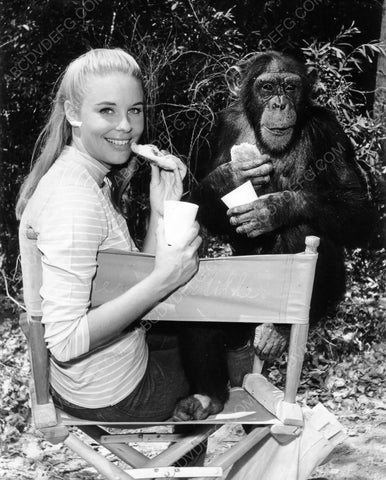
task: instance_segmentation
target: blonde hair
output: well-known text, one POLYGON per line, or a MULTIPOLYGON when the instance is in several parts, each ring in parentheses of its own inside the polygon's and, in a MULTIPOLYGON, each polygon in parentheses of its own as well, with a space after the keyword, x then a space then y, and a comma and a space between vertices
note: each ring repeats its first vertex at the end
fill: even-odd
POLYGON ((121 49, 111 49, 101 48, 91 50, 71 62, 68 66, 60 79, 48 121, 36 141, 32 156, 32 162, 36 158, 33 168, 25 180, 20 190, 16 208, 16 216, 20 218, 28 201, 33 194, 40 180, 50 168, 62 152, 64 147, 70 143, 72 138, 72 132, 71 127, 65 116, 64 104, 67 100, 77 108, 80 108, 86 88, 87 80, 90 75, 107 75, 114 72, 118 72, 134 76, 143 84, 142 75, 139 66, 133 57, 121 49))

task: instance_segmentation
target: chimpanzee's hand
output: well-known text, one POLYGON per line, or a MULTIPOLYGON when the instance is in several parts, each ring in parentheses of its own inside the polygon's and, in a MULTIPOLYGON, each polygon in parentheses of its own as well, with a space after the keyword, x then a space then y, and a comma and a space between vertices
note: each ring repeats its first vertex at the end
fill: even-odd
POLYGON ((288 199, 286 199, 285 192, 280 192, 261 196, 253 202, 229 209, 227 213, 230 218, 230 224, 236 227, 236 232, 240 234, 245 234, 249 237, 253 238, 268 232, 274 231, 284 225, 288 217, 288 199))
POLYGON ((286 326, 269 324, 262 324, 257 326, 255 331, 254 346, 256 354, 261 360, 267 360, 271 361, 279 357, 284 351, 288 343, 290 332, 290 327, 286 326))
POLYGON ((248 143, 244 143, 231 148, 231 161, 228 165, 232 176, 233 182, 236 186, 243 184, 246 181, 251 180, 252 184, 255 186, 268 183, 270 179, 269 175, 272 170, 272 166, 269 155, 262 155, 256 147, 256 146, 248 143))

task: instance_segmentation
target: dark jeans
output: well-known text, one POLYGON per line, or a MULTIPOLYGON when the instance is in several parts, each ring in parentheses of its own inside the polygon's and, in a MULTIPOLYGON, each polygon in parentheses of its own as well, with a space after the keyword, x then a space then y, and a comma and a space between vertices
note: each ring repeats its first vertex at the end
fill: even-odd
POLYGON ((155 421, 153 422, 164 421, 171 417, 177 400, 189 394, 189 387, 182 366, 180 355, 178 339, 172 326, 158 324, 151 327, 147 340, 149 348, 149 358, 145 374, 133 392, 120 402, 110 406, 95 409, 82 407, 75 405, 63 398, 52 389, 52 394, 54 402, 57 406, 66 412, 77 417, 95 421, 144 422, 155 421))

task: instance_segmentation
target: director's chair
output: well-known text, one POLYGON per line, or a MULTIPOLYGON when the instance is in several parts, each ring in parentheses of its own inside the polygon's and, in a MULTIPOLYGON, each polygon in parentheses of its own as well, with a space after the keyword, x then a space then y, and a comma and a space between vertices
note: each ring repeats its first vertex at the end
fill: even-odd
MULTIPOLYGON (((243 388, 231 389, 230 398, 222 412, 203 421, 178 422, 189 425, 187 433, 159 433, 159 425, 170 425, 174 422, 142 423, 98 423, 72 417, 54 406, 49 390, 48 367, 49 355, 44 340, 44 328, 39 317, 32 317, 27 314, 21 315, 21 326, 28 340, 32 375, 30 390, 32 417, 35 426, 51 444, 63 443, 97 469, 108 480, 121 480, 168 477, 185 478, 224 478, 233 465, 243 465, 243 460, 268 437, 273 437, 279 446, 289 444, 302 432, 303 412, 295 400, 302 367, 308 332, 308 317, 319 241, 318 237, 306 237, 305 253, 289 255, 268 255, 201 259, 198 273, 192 280, 150 311, 143 320, 148 322, 169 321, 242 322, 291 324, 286 381, 284 393, 273 386, 262 375, 253 374, 245 376, 243 388), (177 462, 223 425, 230 422, 254 425, 253 429, 235 445, 205 466, 182 467, 177 462), (75 433, 69 431, 69 426, 75 426, 116 456, 127 464, 127 468, 121 468, 87 444, 75 433), (129 444, 139 442, 169 442, 170 446, 153 458, 149 458, 129 444), (154 431, 143 433, 137 429, 154 426, 154 431), (119 429, 126 433, 111 433, 109 428, 119 429)), ((148 275, 153 269, 154 257, 146 254, 107 251, 99 253, 97 273, 93 285, 91 304, 95 307, 119 295, 148 275)), ((283 465, 283 479, 287 478, 284 472, 287 467, 283 465)), ((336 428, 330 436, 337 436, 336 428)))

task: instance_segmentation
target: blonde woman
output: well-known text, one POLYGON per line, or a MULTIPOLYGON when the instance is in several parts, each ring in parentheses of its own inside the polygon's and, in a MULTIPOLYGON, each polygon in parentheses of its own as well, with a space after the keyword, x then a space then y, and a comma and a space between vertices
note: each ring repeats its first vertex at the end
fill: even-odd
POLYGON ((131 143, 139 141, 144 127, 144 99, 141 73, 136 61, 121 49, 94 49, 74 60, 61 78, 48 122, 37 142, 37 161, 22 187, 16 211, 20 219, 20 241, 25 301, 29 315, 42 316, 47 346, 50 352, 50 381, 54 400, 61 408, 74 415, 92 420, 118 421, 158 421, 168 419, 172 414, 176 401, 190 392, 182 367, 177 344, 170 336, 168 345, 148 347, 143 329, 135 322, 165 296, 191 279, 198 269, 197 250, 201 242, 197 223, 178 246, 166 246, 162 221, 164 198, 181 199, 182 181, 187 169, 174 156, 175 168, 167 171, 153 165, 150 189, 151 214, 143 251, 155 254, 155 268, 148 277, 118 297, 94 309, 90 309, 90 295, 98 252, 110 248, 133 252, 136 248, 130 236, 124 219, 112 202, 109 181, 106 176, 110 170, 131 161, 131 143))

